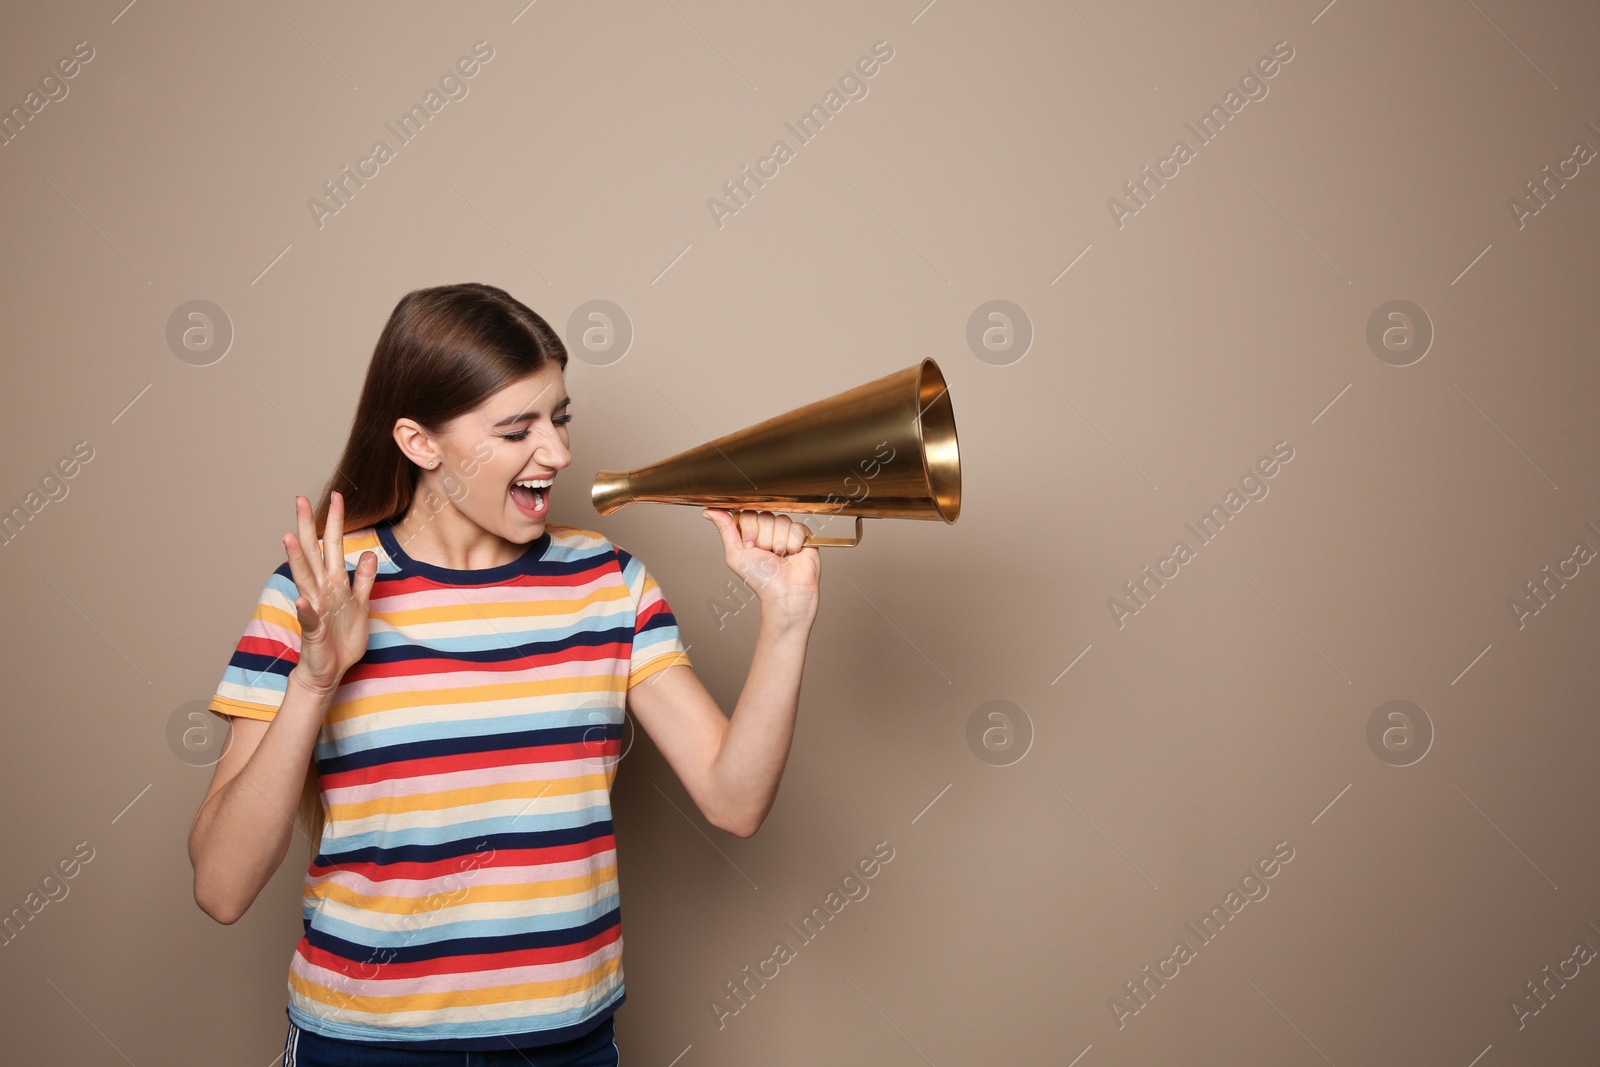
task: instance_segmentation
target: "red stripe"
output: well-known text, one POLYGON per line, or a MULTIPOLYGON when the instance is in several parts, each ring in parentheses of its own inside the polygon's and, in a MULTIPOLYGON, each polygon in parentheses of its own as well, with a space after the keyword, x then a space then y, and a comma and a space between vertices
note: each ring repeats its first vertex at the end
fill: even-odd
POLYGON ((276 639, 247 634, 241 638, 236 650, 240 652, 257 654, 271 657, 284 656, 297 656, 297 652, 291 647, 276 639))
MULTIPOLYGON (((596 734, 591 741, 566 742, 478 752, 458 753, 393 761, 378 765, 328 773, 321 777, 324 789, 344 788, 424 776, 518 765, 527 765, 586 759, 600 760, 620 755, 621 741, 620 737, 606 738, 596 734)), ((595 726, 605 725, 596 721, 595 726)))
POLYGON ((636 632, 642 630, 649 621, 659 615, 671 615, 671 611, 664 597, 657 600, 650 606, 641 610, 637 616, 636 632))
MULTIPOLYGON (((437 656, 427 656, 391 662, 370 663, 359 662, 344 675, 344 684, 364 678, 391 678, 478 672, 494 672, 511 673, 564 664, 571 661, 597 662, 614 658, 626 662, 631 658, 629 646, 620 642, 610 642, 598 645, 570 647, 552 652, 522 655, 496 662, 481 662, 437 656)), ((413 650, 422 646, 409 645, 413 650)))
MULTIPOLYGON (((583 841, 537 848, 499 849, 431 862, 409 861, 381 865, 368 861, 339 864, 338 871, 362 876, 376 883, 397 879, 441 879, 451 875, 470 876, 470 872, 477 869, 531 867, 587 859, 615 849, 614 834, 608 833, 583 841)), ((308 869, 308 877, 321 877, 333 872, 335 867, 314 865, 308 869)))

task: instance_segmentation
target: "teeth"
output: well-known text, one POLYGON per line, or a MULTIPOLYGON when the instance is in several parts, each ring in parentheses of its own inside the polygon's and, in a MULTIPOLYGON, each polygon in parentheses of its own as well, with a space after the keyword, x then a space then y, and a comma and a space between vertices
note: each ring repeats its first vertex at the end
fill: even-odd
MULTIPOLYGON (((545 490, 553 485, 552 479, 526 479, 517 481, 515 485, 534 490, 545 490)), ((546 494, 541 492, 536 495, 535 499, 534 510, 540 512, 544 511, 546 507, 546 494)))

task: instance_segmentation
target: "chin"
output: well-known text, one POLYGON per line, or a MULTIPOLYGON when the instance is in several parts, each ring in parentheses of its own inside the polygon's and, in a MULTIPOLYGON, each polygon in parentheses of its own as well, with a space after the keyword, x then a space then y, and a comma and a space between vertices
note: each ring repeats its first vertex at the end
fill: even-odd
POLYGON ((534 531, 526 537, 510 537, 509 540, 518 541, 526 543, 536 539, 543 533, 548 523, 548 516, 538 519, 531 518, 518 512, 511 526, 513 530, 519 533, 530 528, 534 531))

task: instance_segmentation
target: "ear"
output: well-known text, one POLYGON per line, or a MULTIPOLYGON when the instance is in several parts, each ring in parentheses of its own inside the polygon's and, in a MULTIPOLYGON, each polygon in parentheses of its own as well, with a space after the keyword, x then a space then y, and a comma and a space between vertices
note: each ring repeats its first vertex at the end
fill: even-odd
POLYGON ((415 464, 426 469, 440 460, 436 446, 431 435, 412 419, 404 417, 396 420, 393 430, 393 438, 403 454, 415 464))

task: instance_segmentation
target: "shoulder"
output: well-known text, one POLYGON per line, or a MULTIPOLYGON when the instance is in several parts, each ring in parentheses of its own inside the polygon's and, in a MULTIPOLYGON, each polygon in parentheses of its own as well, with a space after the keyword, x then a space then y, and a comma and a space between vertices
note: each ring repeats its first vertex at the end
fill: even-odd
POLYGON ((370 526, 363 528, 345 532, 343 536, 344 557, 348 565, 354 566, 364 552, 372 551, 381 562, 386 562, 389 558, 378 536, 376 527, 370 526))
MULTIPOLYGON (((379 539, 375 527, 346 532, 343 539, 344 555, 347 569, 353 570, 358 564, 362 554, 371 550, 378 559, 378 579, 394 575, 399 570, 379 539)), ((259 597, 262 603, 281 608, 293 615, 293 603, 300 594, 289 562, 284 558, 267 576, 259 597)), ((319 537, 318 547, 319 553, 323 543, 319 537)))
POLYGON ((547 522, 545 530, 551 536, 551 548, 600 550, 609 551, 615 546, 600 532, 568 525, 547 522))
POLYGON ((552 539, 544 560, 592 567, 598 565, 616 568, 628 582, 633 583, 645 572, 644 563, 623 547, 613 542, 598 531, 557 524, 547 524, 546 529, 552 539))
MULTIPOLYGON (((364 553, 370 551, 376 556, 379 565, 378 572, 379 577, 397 570, 396 566, 380 540, 375 525, 362 528, 343 533, 344 558, 348 569, 354 569, 364 553)), ((286 561, 280 569, 286 574, 290 573, 286 561)), ((319 537, 318 544, 320 550, 323 543, 319 537)))
POLYGON ((597 531, 571 526, 551 523, 546 525, 546 531, 550 537, 550 544, 544 557, 548 560, 579 561, 595 562, 604 557, 619 556, 627 558, 626 553, 603 534, 597 531))

